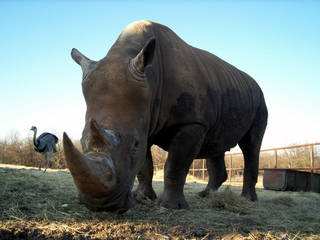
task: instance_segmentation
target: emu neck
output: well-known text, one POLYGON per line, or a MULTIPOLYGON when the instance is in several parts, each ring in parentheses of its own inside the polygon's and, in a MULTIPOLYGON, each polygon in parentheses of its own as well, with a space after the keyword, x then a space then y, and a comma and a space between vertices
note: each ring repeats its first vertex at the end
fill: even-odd
POLYGON ((36 137, 37 131, 37 130, 36 128, 34 131, 33 141, 35 146, 39 145, 37 143, 36 137))

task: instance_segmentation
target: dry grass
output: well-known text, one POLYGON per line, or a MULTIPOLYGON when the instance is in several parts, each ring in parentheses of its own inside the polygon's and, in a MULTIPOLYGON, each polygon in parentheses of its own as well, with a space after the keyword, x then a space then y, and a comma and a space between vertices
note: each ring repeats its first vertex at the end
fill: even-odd
MULTIPOLYGON (((70 174, 66 171, 50 171, 45 174, 34 169, 16 169, 0 166, 0 239, 140 239, 320 239, 320 194, 315 193, 289 192, 276 192, 258 189, 259 201, 255 203, 249 202, 239 196, 242 189, 238 186, 223 186, 220 191, 211 194, 209 198, 203 199, 195 194, 205 187, 204 183, 195 182, 191 179, 185 184, 185 194, 191 208, 190 210, 170 210, 159 207, 156 203, 145 199, 141 197, 135 207, 124 214, 120 215, 108 213, 95 213, 78 204, 77 192, 70 174)), ((153 182, 155 190, 159 196, 163 188, 163 182, 158 180, 153 182)))
POLYGON ((230 189, 232 188, 228 186, 221 191, 215 192, 210 192, 210 199, 212 203, 212 207, 216 209, 231 211, 232 212, 242 214, 247 214, 249 210, 249 205, 248 201, 244 198, 240 196, 230 189))

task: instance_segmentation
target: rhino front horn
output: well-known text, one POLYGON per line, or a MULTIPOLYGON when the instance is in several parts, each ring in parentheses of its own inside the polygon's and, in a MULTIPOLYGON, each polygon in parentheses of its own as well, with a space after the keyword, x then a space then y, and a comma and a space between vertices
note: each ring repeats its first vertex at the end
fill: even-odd
POLYGON ((106 155, 95 155, 94 153, 90 154, 84 155, 77 150, 74 146, 72 142, 65 132, 63 135, 63 143, 65 158, 69 169, 73 177, 75 183, 80 191, 85 194, 89 194, 90 196, 97 197, 105 196, 107 194, 115 187, 116 183, 116 175, 114 166, 111 158, 106 155))
POLYGON ((79 51, 77 49, 73 48, 71 52, 71 56, 74 60, 77 63, 81 66, 83 73, 84 77, 86 75, 88 71, 91 64, 96 62, 91 60, 85 56, 79 51))

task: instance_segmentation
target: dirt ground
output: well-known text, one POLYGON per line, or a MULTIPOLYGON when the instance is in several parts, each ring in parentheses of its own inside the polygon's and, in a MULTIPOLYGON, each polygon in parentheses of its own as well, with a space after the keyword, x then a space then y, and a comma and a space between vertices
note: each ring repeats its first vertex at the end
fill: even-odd
MULTIPOLYGON (((103 212, 97 213, 87 210, 83 205, 79 205, 77 197, 77 191, 69 171, 48 171, 44 174, 33 168, 17 167, 0 164, 0 239, 203 239, 320 239, 320 194, 299 192, 277 192, 257 189, 259 201, 254 203, 240 197, 241 187, 237 186, 224 185, 219 191, 204 199, 198 197, 197 193, 205 187, 205 183, 194 181, 197 179, 189 178, 185 186, 185 194, 191 210, 170 210, 159 207, 157 203, 143 198, 138 198, 136 206, 125 213, 121 215, 103 212)), ((159 196, 163 188, 163 182, 157 177, 153 184, 156 192, 159 196)))

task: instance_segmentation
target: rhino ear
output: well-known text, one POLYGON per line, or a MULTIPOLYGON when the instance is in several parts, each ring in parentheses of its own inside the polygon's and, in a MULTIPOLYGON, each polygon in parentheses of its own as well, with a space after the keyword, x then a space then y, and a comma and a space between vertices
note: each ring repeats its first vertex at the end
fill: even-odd
POLYGON ((133 58, 130 62, 130 70, 139 75, 143 75, 145 67, 146 67, 151 64, 154 56, 155 48, 155 39, 154 37, 150 39, 149 39, 137 56, 133 58))
POLYGON ((89 67, 94 61, 91 60, 82 54, 81 53, 81 52, 74 48, 73 48, 71 52, 71 56, 74 60, 74 61, 80 65, 84 74, 84 76, 87 72, 89 67))

